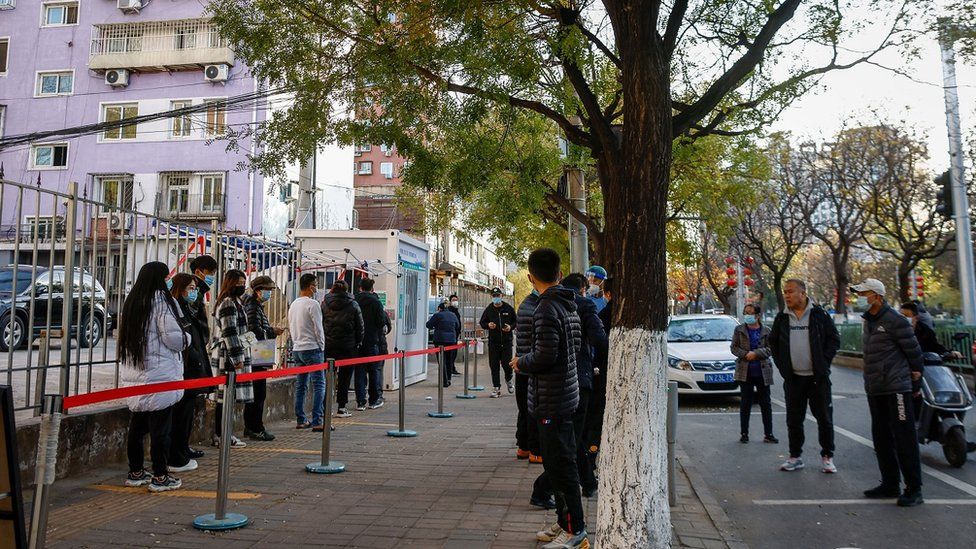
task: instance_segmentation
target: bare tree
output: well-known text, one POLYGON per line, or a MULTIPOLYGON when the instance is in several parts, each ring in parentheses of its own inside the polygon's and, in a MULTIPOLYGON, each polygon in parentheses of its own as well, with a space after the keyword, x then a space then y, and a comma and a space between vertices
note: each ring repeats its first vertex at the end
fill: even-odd
POLYGON ((728 246, 722 246, 718 235, 706 227, 702 232, 701 247, 701 270, 708 285, 712 290, 717 300, 722 304, 724 313, 729 315, 732 311, 735 289, 727 285, 724 260, 728 252, 728 246))

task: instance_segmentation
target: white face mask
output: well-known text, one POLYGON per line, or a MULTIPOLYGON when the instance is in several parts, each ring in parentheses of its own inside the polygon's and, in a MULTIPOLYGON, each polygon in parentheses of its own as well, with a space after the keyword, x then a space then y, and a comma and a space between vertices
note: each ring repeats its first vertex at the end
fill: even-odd
POLYGON ((869 308, 869 305, 868 300, 866 296, 858 296, 857 301, 857 303, 858 307, 863 308, 869 308))
POLYGON ((457 306, 459 302, 455 300, 452 300, 450 303, 450 305, 455 307, 457 306))
POLYGON ((593 297, 597 296, 600 292, 600 288, 598 285, 594 284, 590 284, 587 290, 587 295, 591 297, 593 297))

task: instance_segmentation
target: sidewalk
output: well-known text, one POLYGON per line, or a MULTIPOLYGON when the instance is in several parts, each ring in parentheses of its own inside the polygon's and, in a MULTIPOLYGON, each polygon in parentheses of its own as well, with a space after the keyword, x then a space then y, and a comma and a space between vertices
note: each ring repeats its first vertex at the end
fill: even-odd
MULTIPOLYGON (((306 431, 295 431, 293 422, 268 425, 278 436, 274 442, 250 442, 247 448, 232 450, 229 511, 243 513, 251 519, 249 527, 217 534, 200 532, 191 527, 194 516, 213 512, 217 449, 207 446, 198 470, 182 474, 183 490, 151 495, 143 489, 122 487, 125 465, 112 465, 95 474, 55 482, 47 540, 50 547, 288 547, 311 546, 379 548, 405 546, 456 548, 535 548, 534 533, 554 517, 527 504, 534 480, 542 468, 514 458, 515 400, 511 394, 492 400, 482 391, 474 401, 453 398, 462 381, 458 378, 445 393, 445 409, 457 415, 450 419, 429 419, 425 413, 436 408, 436 387, 432 380, 407 389, 406 428, 420 432, 416 439, 387 438, 386 431, 397 426, 397 393, 388 393, 385 408, 357 413, 349 419, 335 421, 337 428, 332 439, 332 459, 346 463, 347 472, 336 475, 314 475, 304 472, 305 463, 318 462, 322 436, 306 431)), ((678 469, 678 505, 672 509, 675 548, 746 547, 736 540, 724 513, 693 471, 678 469)), ((595 533, 596 498, 585 501, 590 534, 595 533)))

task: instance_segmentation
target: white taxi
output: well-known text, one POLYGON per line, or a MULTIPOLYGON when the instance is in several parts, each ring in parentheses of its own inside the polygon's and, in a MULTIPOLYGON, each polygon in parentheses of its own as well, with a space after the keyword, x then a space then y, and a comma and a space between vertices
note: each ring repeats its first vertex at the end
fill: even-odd
POLYGON ((738 323, 735 318, 725 315, 697 315, 678 315, 670 317, 667 334, 668 362, 668 380, 677 382, 679 394, 735 395, 739 393, 739 389, 734 379, 736 360, 730 349, 733 332, 738 323))

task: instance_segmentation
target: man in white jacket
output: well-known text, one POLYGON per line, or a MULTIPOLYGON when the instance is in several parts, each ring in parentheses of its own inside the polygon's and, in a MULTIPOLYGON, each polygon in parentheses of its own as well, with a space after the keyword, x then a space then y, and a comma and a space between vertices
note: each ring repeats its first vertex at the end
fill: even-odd
MULTIPOLYGON (((292 355, 296 366, 319 364, 324 362, 325 339, 320 304, 312 298, 317 290, 315 274, 305 273, 299 279, 300 295, 289 307, 288 319, 292 342, 292 355)), ((324 370, 317 370, 310 373, 299 374, 296 379, 295 408, 298 429, 311 429, 320 433, 323 429, 325 386, 324 370), (313 389, 312 418, 309 422, 304 406, 308 382, 311 378, 313 389)))

